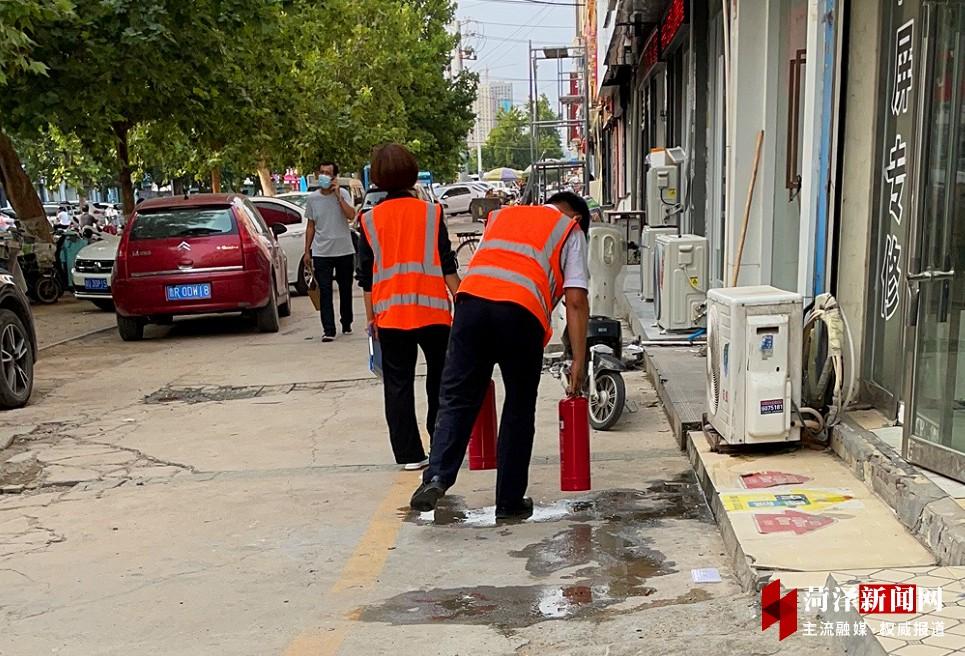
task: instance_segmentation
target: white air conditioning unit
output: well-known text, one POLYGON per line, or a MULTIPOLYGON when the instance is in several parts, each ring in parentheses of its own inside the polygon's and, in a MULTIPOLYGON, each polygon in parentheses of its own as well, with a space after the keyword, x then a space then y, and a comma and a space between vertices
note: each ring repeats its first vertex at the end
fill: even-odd
POLYGON ((656 238, 661 235, 677 235, 677 227, 659 227, 645 226, 642 231, 640 248, 641 252, 640 272, 641 280, 641 296, 643 300, 649 301, 654 299, 655 289, 656 238))
POLYGON ((694 235, 659 235, 656 240, 656 269, 655 312, 658 326, 668 331, 689 330, 701 326, 702 310, 706 295, 708 258, 706 237, 694 235))
POLYGON ((745 287, 712 289, 707 293, 707 420, 727 444, 752 444, 801 440, 794 409, 800 402, 802 371, 802 296, 766 285, 745 287))
POLYGON ((670 221, 668 215, 679 207, 681 201, 679 194, 680 165, 686 161, 686 152, 678 147, 667 149, 655 149, 646 157, 649 165, 646 175, 646 186, 647 224, 651 226, 663 226, 669 224, 677 224, 676 220, 670 221))

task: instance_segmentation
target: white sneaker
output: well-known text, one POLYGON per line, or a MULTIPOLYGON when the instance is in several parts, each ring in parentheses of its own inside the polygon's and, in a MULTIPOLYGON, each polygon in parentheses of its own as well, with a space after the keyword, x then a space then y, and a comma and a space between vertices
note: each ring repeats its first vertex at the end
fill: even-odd
POLYGON ((407 463, 402 467, 406 471, 417 471, 423 469, 427 467, 429 463, 429 459, 427 458, 419 462, 413 463, 407 463))

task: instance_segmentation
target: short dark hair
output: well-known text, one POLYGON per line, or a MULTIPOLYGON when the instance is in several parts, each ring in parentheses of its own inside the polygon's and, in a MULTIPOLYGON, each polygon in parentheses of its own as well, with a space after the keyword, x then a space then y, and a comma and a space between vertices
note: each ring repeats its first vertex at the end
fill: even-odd
POLYGON ((328 159, 322 159, 318 167, 319 171, 323 166, 332 166, 333 170, 334 176, 338 176, 340 170, 338 164, 332 160, 328 159))
POLYGON ((419 168, 416 159, 408 149, 397 143, 388 143, 373 149, 371 161, 371 174, 372 182, 380 189, 388 191, 397 191, 409 189, 415 186, 418 178, 419 168))
POLYGON ((579 224, 584 233, 588 233, 589 226, 591 219, 589 207, 585 199, 574 192, 568 191, 561 191, 555 193, 547 199, 547 204, 555 204, 564 203, 580 215, 579 224))

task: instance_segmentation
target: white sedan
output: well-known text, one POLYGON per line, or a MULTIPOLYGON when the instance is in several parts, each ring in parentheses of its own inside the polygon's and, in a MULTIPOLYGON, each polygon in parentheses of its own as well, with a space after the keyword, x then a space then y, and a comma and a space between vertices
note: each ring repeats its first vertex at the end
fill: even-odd
MULTIPOLYGON (((256 196, 249 199, 255 205, 269 226, 275 223, 283 223, 288 230, 277 238, 288 259, 288 277, 298 294, 306 294, 312 278, 312 271, 303 266, 303 257, 305 250, 305 234, 307 226, 304 206, 288 199, 296 194, 285 194, 279 197, 256 196)), ((297 194, 299 201, 303 198, 303 194, 297 194)))
POLYGON ((110 285, 112 273, 120 238, 112 235, 103 235, 101 240, 92 242, 78 251, 71 270, 71 287, 76 298, 90 301, 99 308, 106 311, 113 310, 113 304, 110 285))
POLYGON ((447 214, 452 215, 469 212, 471 201, 476 198, 485 198, 486 192, 472 183, 465 184, 456 184, 441 188, 437 193, 439 201, 443 202, 447 208, 447 214))

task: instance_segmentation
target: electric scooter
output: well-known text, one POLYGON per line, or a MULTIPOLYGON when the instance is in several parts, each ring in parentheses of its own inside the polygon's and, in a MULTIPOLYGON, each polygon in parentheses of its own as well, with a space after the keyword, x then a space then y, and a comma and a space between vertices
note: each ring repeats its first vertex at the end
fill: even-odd
MULTIPOLYGON (((630 363, 638 362, 642 356, 642 350, 638 345, 630 344, 625 347, 622 343, 622 327, 618 320, 602 316, 590 316, 587 334, 587 375, 585 387, 589 403, 589 422, 594 429, 603 431, 611 429, 620 419, 627 404, 625 383, 621 374, 631 367, 624 357, 630 358, 630 363)), ((572 360, 568 339, 564 340, 564 351, 562 359, 551 364, 549 372, 566 386, 572 360)))

